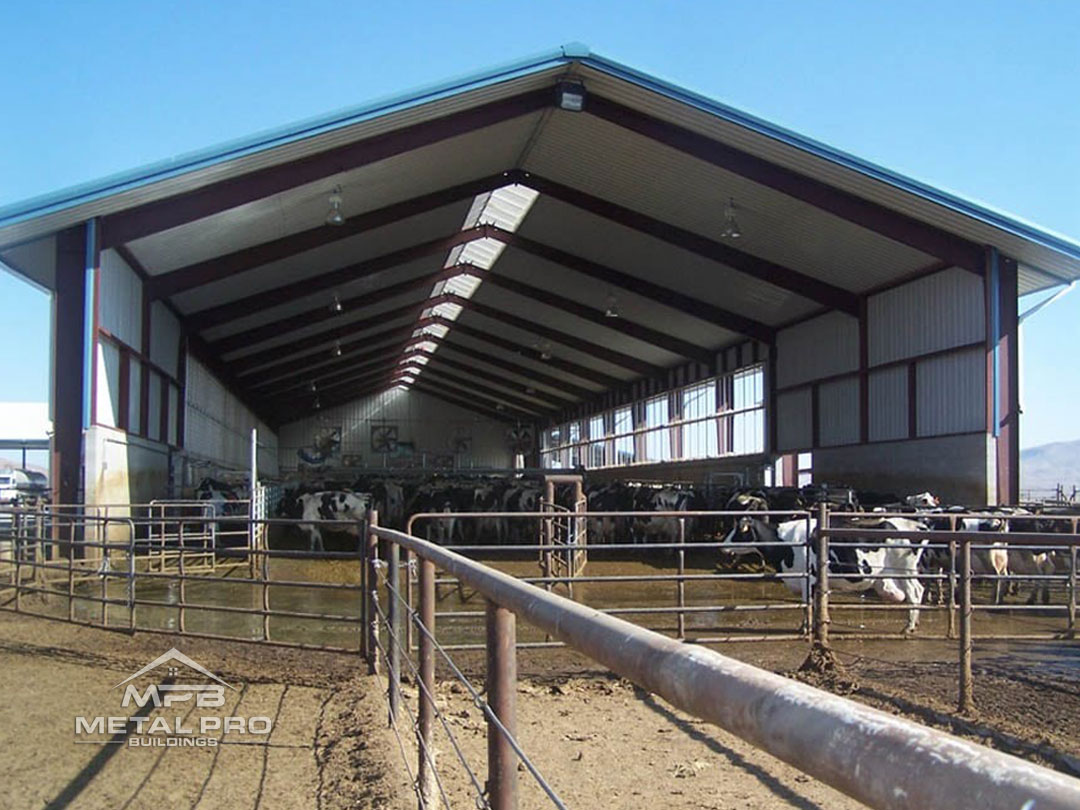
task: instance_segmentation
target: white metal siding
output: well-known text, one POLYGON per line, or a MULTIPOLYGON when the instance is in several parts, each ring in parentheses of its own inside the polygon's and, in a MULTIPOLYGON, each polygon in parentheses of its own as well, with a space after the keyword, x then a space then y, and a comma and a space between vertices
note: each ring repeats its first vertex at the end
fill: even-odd
POLYGON ((161 302, 155 302, 151 307, 150 358, 152 362, 169 373, 175 380, 178 376, 179 348, 181 330, 179 322, 161 302))
POLYGON ((908 438, 908 371, 906 366, 898 366, 869 373, 869 438, 872 442, 908 438))
POLYGON ((101 256, 98 288, 99 302, 99 325, 128 345, 136 349, 141 349, 142 283, 136 274, 114 250, 107 250, 101 256))
POLYGON ((187 365, 185 415, 185 449, 190 456, 213 463, 224 470, 245 471, 250 468, 250 430, 257 427, 261 446, 258 456, 258 464, 260 475, 277 475, 277 435, 261 422, 221 384, 213 374, 194 358, 188 356, 187 365))
POLYGON ((982 279, 967 271, 950 269, 869 298, 868 307, 869 364, 875 365, 972 343, 985 338, 985 305, 982 279))
POLYGON ((985 428, 986 409, 985 388, 985 354, 980 348, 961 353, 932 358, 918 363, 916 380, 917 428, 920 437, 981 430, 985 428))
POLYGON ((96 387, 97 398, 95 415, 97 423, 111 427, 117 427, 119 420, 119 350, 112 344, 103 341, 98 344, 96 387))
POLYGON ((785 387, 836 374, 857 370, 859 357, 858 334, 858 320, 836 311, 780 331, 777 337, 778 386, 785 387))
POLYGON ((394 389, 333 408, 282 427, 280 440, 282 468, 293 469, 297 467, 298 449, 311 447, 315 432, 328 427, 340 427, 342 433, 341 454, 360 458, 362 466, 380 466, 384 458, 371 449, 371 425, 389 423, 398 425, 399 443, 412 442, 415 464, 420 465, 421 454, 444 455, 453 453, 455 436, 469 436, 471 443, 471 452, 458 454, 459 462, 466 466, 510 468, 513 460, 507 442, 505 423, 487 419, 473 412, 456 407, 416 391, 406 392, 394 389))
POLYGON ((851 378, 822 384, 819 389, 819 444, 824 447, 857 443, 860 438, 859 402, 859 378, 851 378))
POLYGON ((777 398, 777 441, 779 450, 784 451, 810 448, 812 444, 812 392, 808 389, 780 394, 777 398))

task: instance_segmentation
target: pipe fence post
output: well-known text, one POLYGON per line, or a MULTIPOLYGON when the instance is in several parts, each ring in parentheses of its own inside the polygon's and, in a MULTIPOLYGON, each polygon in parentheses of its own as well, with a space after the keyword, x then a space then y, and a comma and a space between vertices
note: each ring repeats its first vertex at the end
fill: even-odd
MULTIPOLYGON (((1077 546, 1073 545, 1070 549, 1070 562, 1068 588, 1069 592, 1068 615, 1068 626, 1067 633, 1070 638, 1075 637, 1076 631, 1077 597, 1077 573, 1078 551, 1077 546)), ((1076 533, 1074 525, 1074 534, 1076 533)))
POLYGON ((379 624, 377 607, 378 597, 378 537, 371 529, 378 527, 378 510, 370 510, 368 514, 369 524, 367 559, 367 587, 364 597, 367 604, 368 623, 365 631, 368 637, 367 647, 368 653, 368 671, 370 675, 379 675, 379 624))
POLYGON ((829 647, 829 634, 828 595, 829 583, 828 562, 829 558, 828 549, 829 545, 827 531, 829 523, 828 503, 818 503, 818 529, 816 543, 817 573, 814 600, 813 640, 814 646, 829 647))
POLYGON ((362 531, 360 535, 360 601, 359 612, 360 628, 359 651, 360 655, 366 662, 369 658, 368 641, 368 634, 367 630, 369 618, 368 609, 369 602, 367 597, 369 576, 368 572, 369 560, 369 546, 370 528, 369 517, 366 513, 362 525, 362 531))
POLYGON ((684 609, 686 605, 685 596, 685 518, 678 518, 678 538, 679 546, 677 554, 678 575, 677 584, 677 607, 679 608, 677 616, 677 637, 681 640, 685 639, 685 613, 684 609))
POLYGON ((969 539, 965 539, 960 542, 961 585, 960 639, 959 644, 959 690, 958 709, 960 713, 969 713, 974 709, 972 682, 972 639, 971 634, 972 600, 971 551, 969 539))
POLYGON ((419 583, 420 611, 419 621, 424 630, 419 633, 419 672, 420 678, 418 724, 418 766, 419 810, 424 810, 430 806, 435 793, 435 766, 432 742, 435 714, 434 698, 435 682, 435 650, 434 646, 435 620, 435 563, 420 558, 419 583))
POLYGON ((395 542, 391 541, 388 548, 387 593, 389 631, 387 640, 389 657, 387 668, 389 691, 389 718, 391 725, 396 724, 399 714, 401 695, 400 663, 401 653, 401 611, 398 591, 400 584, 400 546, 395 542))
MULTIPOLYGON (((956 637, 957 609, 956 599, 957 577, 957 546, 956 541, 949 541, 949 572, 947 581, 949 590, 948 597, 948 617, 947 638, 952 639, 956 637)), ((950 517, 950 531, 956 531, 956 517, 950 517)))
MULTIPOLYGON (((516 736, 516 682, 517 678, 515 614, 511 611, 487 600, 486 607, 487 697, 489 706, 510 735, 516 736)), ((489 720, 487 729, 488 751, 488 768, 487 791, 491 810, 517 810, 517 777, 516 758, 512 747, 495 724, 489 720)))
POLYGON ((178 629, 181 634, 186 633, 186 616, 185 612, 186 596, 185 546, 184 527, 182 519, 178 525, 179 561, 178 565, 179 575, 178 593, 179 599, 178 624, 178 629))

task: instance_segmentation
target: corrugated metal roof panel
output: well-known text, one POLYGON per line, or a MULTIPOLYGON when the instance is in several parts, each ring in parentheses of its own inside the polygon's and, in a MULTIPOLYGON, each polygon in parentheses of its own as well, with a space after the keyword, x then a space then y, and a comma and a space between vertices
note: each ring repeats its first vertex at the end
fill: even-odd
POLYGON ((727 267, 545 196, 541 196, 520 229, 524 236, 621 271, 668 287, 767 324, 777 324, 812 311, 817 305, 802 296, 732 270, 727 267))
MULTIPOLYGON (((502 172, 513 165, 539 120, 538 114, 513 120, 301 186, 132 242, 132 249, 151 274, 168 271, 288 235, 324 225, 329 210, 328 195, 340 184, 343 215, 350 217, 441 189, 502 172)), ((460 228, 465 209, 452 228, 460 228)))
POLYGON ((682 153, 598 118, 556 111, 544 126, 542 137, 532 146, 525 169, 723 243, 724 207, 734 197, 743 236, 727 243, 736 249, 769 260, 852 291, 861 292, 931 264, 934 258, 825 212, 813 206, 682 153))
MULTIPOLYGON (((381 228, 375 229, 279 260, 173 296, 173 301, 183 313, 190 313, 345 267, 404 248, 453 234, 468 203, 461 202, 381 228)), ((368 277, 353 285, 344 284, 336 288, 342 295, 347 288, 360 291, 391 283, 397 272, 406 277, 413 262, 368 277)), ((434 274, 441 267, 442 255, 435 253, 417 261, 434 274)))
POLYGON ((647 75, 593 54, 579 70, 590 89, 634 108, 737 147, 794 170, 938 226, 978 243, 994 244, 1007 254, 1034 266, 1070 278, 1080 278, 1080 243, 1001 211, 887 169, 708 98, 647 75))
POLYGON ((555 53, 389 98, 184 155, 29 200, 0 209, 0 243, 14 242, 59 230, 71 224, 174 195, 270 166, 280 165, 345 144, 551 85, 555 76, 565 71, 561 56, 555 53))

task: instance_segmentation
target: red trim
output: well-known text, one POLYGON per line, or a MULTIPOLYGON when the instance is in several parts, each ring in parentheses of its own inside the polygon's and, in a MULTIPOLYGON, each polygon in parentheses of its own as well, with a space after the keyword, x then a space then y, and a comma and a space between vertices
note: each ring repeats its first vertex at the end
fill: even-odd
POLYGON ((337 147, 282 165, 269 167, 207 185, 199 189, 147 203, 106 217, 102 237, 103 248, 125 243, 300 186, 325 179, 346 169, 354 169, 525 115, 551 106, 554 98, 548 86, 521 94, 337 147))
POLYGON ((174 382, 178 382, 171 373, 156 364, 140 351, 125 342, 104 328, 99 328, 97 331, 98 336, 106 341, 111 343, 118 347, 119 349, 128 353, 137 359, 144 365, 149 366, 153 371, 166 378, 174 382))
POLYGON ((51 465, 53 504, 70 504, 79 502, 82 470, 82 451, 84 386, 89 382, 84 375, 85 353, 88 348, 94 350, 92 368, 97 366, 96 346, 86 347, 86 246, 87 232, 91 225, 85 223, 57 233, 55 242, 56 260, 53 329, 54 368, 51 390, 54 430, 51 465))
POLYGON ((117 417, 116 426, 125 432, 129 431, 130 413, 130 391, 131 355, 123 349, 119 349, 119 356, 117 417))
POLYGON ((159 426, 161 443, 168 445, 171 444, 168 430, 169 416, 169 403, 170 383, 168 378, 164 376, 160 376, 160 417, 159 426))
POLYGON ((867 443, 869 439, 870 409, 869 404, 869 339, 868 316, 868 300, 863 296, 860 300, 859 315, 859 388, 858 392, 859 400, 859 439, 861 443, 867 443))

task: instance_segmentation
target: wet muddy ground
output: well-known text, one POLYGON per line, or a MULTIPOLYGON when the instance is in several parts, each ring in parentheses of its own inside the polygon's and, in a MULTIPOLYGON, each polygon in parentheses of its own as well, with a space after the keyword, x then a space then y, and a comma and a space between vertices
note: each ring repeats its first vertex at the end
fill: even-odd
MULTIPOLYGON (((415 805, 394 736, 384 727, 383 683, 364 677, 358 657, 140 633, 132 636, 0 613, 0 681, 16 685, 20 703, 56 727, 37 743, 17 715, 0 717, 4 750, 20 752, 3 767, 31 808, 45 806, 82 779, 88 786, 99 778, 66 742, 77 695, 96 694, 94 668, 128 671, 173 645, 253 689, 251 698, 298 719, 281 748, 265 739, 266 757, 225 747, 215 763, 194 763, 195 752, 169 752, 163 761, 176 763, 177 780, 191 779, 190 770, 202 772, 202 793, 171 787, 163 764, 134 782, 122 802, 100 781, 69 806, 216 806, 272 806, 315 807, 394 807, 415 805), (271 775, 255 780, 251 774, 293 774, 283 782, 271 775), (236 768, 236 796, 225 790, 236 768), (183 801, 159 803, 173 789, 183 801), (69 689, 65 702, 48 697, 69 689)), ((682 715, 567 649, 520 650, 522 742, 573 806, 774 807, 853 807, 834 792, 721 732, 682 715), (611 761, 635 762, 635 768, 611 772, 611 761)), ((947 639, 949 611, 924 609, 916 639, 901 638, 907 608, 882 610, 880 601, 849 596, 833 603, 833 643, 847 673, 817 684, 873 705, 1080 776, 1080 644, 1063 638, 1065 612, 1022 609, 976 612, 975 715, 956 715, 957 642, 947 639), (991 640, 986 635, 1037 635, 1043 640, 991 640)), ((688 640, 730 639, 714 646, 720 652, 780 673, 795 673, 809 648, 798 634, 806 613, 795 594, 778 582, 719 578, 708 554, 698 553, 685 561, 685 629, 688 640)), ((676 561, 614 550, 592 554, 584 575, 618 580, 574 582, 573 599, 603 610, 649 609, 623 617, 674 636, 677 604, 676 582, 648 580, 677 574, 676 561)), ((271 617, 272 636, 280 640, 355 648, 359 637, 360 592, 270 585, 271 608, 339 615, 346 621, 271 617)), ((451 580, 438 586, 438 613, 437 623, 438 638, 446 646, 479 644, 483 639, 482 598, 451 580)), ((444 661, 439 663, 440 698, 477 773, 483 771, 483 722, 444 661)), ((224 564, 212 571, 215 581, 186 583, 188 604, 259 608, 262 586, 234 581, 248 574, 246 565, 224 564)), ((270 563, 271 580, 358 585, 359 562, 278 559, 270 563)), ((137 606, 137 625, 168 631, 177 629, 179 588, 174 579, 138 580, 137 596, 165 606, 137 606)), ((262 635, 262 617, 188 608, 186 629, 252 639, 262 635)), ((448 742, 440 749, 454 806, 471 806, 469 779, 448 742)), ((522 578, 540 576, 537 556, 501 554, 487 561, 522 578)), ((66 615, 66 600, 25 595, 23 608, 49 615, 66 615)), ((483 654, 465 650, 452 654, 467 675, 482 686, 483 654)), ((100 621, 101 606, 81 599, 75 613, 84 620, 100 621)), ((127 626, 127 605, 111 605, 110 623, 127 626)), ((519 642, 543 642, 543 634, 521 624, 519 642)), ((109 596, 123 596, 124 582, 105 582, 109 596)), ((544 806, 536 792, 523 795, 523 807, 544 806)), ((100 593, 100 580, 78 585, 83 594, 100 593)), ((978 600, 989 602, 988 585, 977 588, 978 600)), ((1066 594, 1058 587, 1052 600, 1063 606, 1066 594)), ((568 596, 566 584, 555 584, 553 592, 568 596)))

